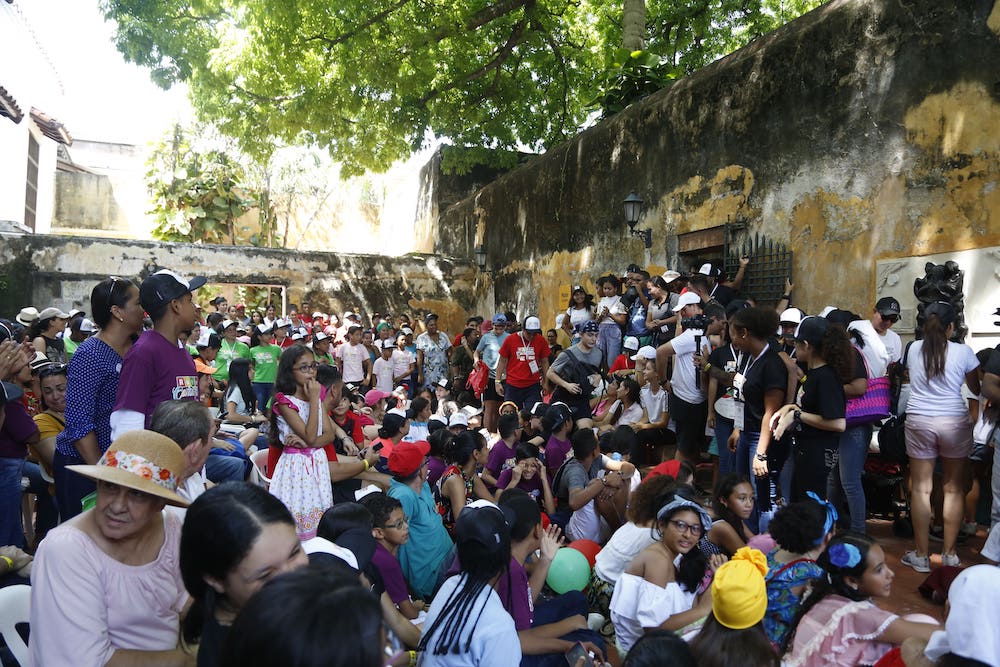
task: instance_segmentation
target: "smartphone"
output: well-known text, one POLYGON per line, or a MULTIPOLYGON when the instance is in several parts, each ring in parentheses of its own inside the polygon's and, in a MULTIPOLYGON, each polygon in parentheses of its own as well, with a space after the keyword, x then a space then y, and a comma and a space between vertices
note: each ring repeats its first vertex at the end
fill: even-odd
POLYGON ((593 659, 582 643, 577 642, 565 655, 569 667, 575 667, 580 658, 584 658, 583 667, 594 667, 594 663, 593 659))

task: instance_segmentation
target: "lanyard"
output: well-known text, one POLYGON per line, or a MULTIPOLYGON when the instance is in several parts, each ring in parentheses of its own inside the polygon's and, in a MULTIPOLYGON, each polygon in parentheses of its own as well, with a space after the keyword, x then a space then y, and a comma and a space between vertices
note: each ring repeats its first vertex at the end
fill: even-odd
POLYGON ((761 351, 758 355, 748 362, 747 366, 742 370, 741 374, 746 377, 750 370, 757 361, 767 352, 769 348, 769 344, 765 344, 764 348, 761 351))

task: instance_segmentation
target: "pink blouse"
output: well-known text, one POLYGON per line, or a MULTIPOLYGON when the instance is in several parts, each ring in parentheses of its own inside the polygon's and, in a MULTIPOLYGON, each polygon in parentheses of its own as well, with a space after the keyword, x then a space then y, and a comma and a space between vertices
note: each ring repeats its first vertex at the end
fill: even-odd
POLYGON ((171 513, 162 513, 166 538, 157 558, 148 564, 137 566, 125 565, 107 555, 84 532, 70 525, 62 525, 51 531, 40 545, 33 564, 32 579, 29 650, 34 665, 73 665, 77 667, 99 667, 105 665, 117 649, 168 650, 178 647, 180 613, 188 599, 179 569, 179 548, 181 521, 171 513))
POLYGON ((838 595, 829 595, 813 606, 801 620, 796 630, 792 647, 781 663, 789 667, 853 667, 857 665, 872 665, 893 648, 892 644, 878 640, 889 625, 899 617, 878 607, 869 600, 855 602, 838 595))

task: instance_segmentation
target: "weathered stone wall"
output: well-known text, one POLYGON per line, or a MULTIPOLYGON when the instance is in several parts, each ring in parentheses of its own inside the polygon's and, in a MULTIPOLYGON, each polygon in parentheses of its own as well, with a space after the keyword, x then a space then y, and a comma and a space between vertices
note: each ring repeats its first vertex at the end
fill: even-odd
POLYGON ((12 317, 24 305, 33 304, 40 309, 50 305, 88 310, 90 291, 97 282, 113 274, 138 280, 159 268, 170 268, 186 275, 204 275, 212 285, 232 286, 243 284, 286 286, 289 303, 299 303, 306 295, 313 307, 342 313, 346 311, 408 313, 413 318, 433 311, 440 315, 442 328, 453 331, 462 329, 467 315, 483 306, 476 299, 477 271, 470 261, 425 255, 394 257, 291 251, 271 249, 43 235, 0 234, 0 316, 12 317))
POLYGON ((745 222, 747 233, 762 233, 794 250, 794 302, 813 313, 830 302, 867 314, 876 292, 876 260, 950 252, 1000 244, 1000 0, 942 3, 935 0, 835 0, 645 100, 492 183, 443 213, 436 248, 449 255, 468 256, 481 239, 489 251, 497 303, 540 313, 546 321, 566 304, 558 302, 559 286, 590 279, 634 261, 680 267, 676 235, 712 228, 731 220, 745 222), (644 258, 641 241, 628 237, 620 202, 633 190, 647 202, 639 228, 653 228, 653 250, 644 258))

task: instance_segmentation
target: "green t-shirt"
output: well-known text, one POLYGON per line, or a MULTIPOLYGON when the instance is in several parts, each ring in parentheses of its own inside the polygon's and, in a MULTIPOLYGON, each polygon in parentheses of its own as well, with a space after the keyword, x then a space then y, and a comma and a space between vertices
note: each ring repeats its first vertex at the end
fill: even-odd
POLYGON ((229 377, 229 365, 233 358, 250 358, 250 351, 248 346, 242 342, 236 341, 231 344, 227 340, 222 340, 220 349, 216 359, 216 367, 219 369, 214 376, 215 379, 220 380, 227 381, 229 377))
POLYGON ((79 344, 74 341, 68 336, 64 336, 63 341, 67 364, 71 359, 79 344))
POLYGON ((264 383, 273 384, 276 378, 278 361, 282 351, 281 346, 273 345, 261 345, 253 347, 250 351, 250 357, 254 365, 255 372, 253 381, 256 383, 264 383))
POLYGON ((323 365, 336 366, 335 361, 333 355, 329 354, 323 354, 313 350, 316 363, 323 365))

